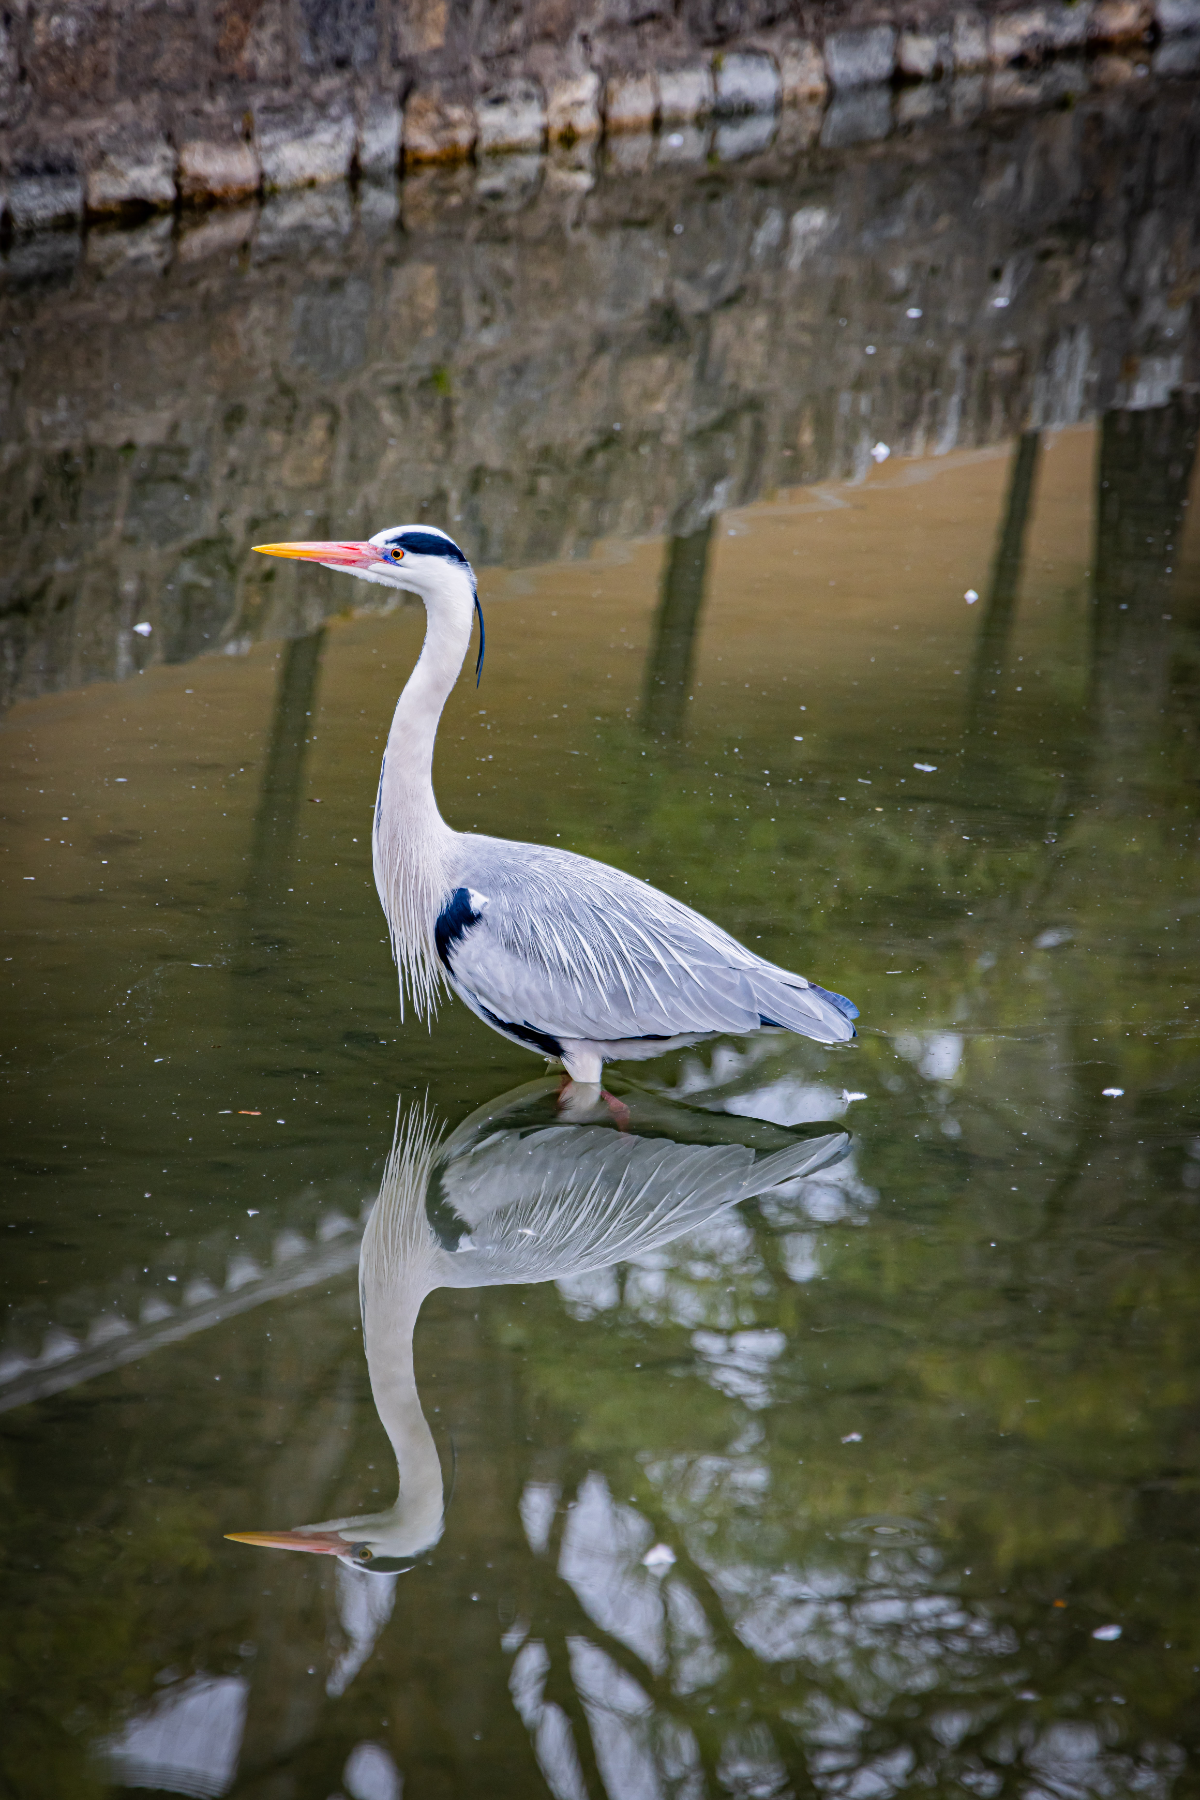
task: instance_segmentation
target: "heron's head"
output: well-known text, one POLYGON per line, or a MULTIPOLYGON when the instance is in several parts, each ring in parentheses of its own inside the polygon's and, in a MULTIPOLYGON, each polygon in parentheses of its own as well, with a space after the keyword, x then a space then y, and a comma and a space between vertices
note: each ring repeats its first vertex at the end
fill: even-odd
POLYGON ((410 1571, 441 1534, 440 1516, 436 1526, 413 1529, 413 1523, 393 1511, 330 1523, 283 1530, 227 1533, 229 1540, 261 1547, 336 1556, 341 1563, 372 1573, 394 1573, 410 1571))
POLYGON ((447 533, 429 524, 411 524, 385 528, 366 541, 297 541, 254 546, 259 554, 310 561, 373 583, 415 593, 427 604, 467 605, 467 625, 472 605, 480 625, 480 645, 476 672, 478 681, 483 659, 484 627, 473 568, 465 554, 447 533))
POLYGON ((444 531, 430 525, 414 524, 385 528, 368 540, 314 541, 285 542, 255 546, 257 553, 285 558, 308 560, 365 580, 417 593, 426 600, 444 589, 447 574, 452 570, 473 580, 471 565, 460 547, 444 531))

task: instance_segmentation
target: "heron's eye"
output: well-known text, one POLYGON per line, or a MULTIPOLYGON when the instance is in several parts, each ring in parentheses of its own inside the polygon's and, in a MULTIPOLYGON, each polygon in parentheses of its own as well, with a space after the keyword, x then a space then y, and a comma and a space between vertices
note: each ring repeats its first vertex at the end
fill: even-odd
POLYGON ((403 548, 395 547, 389 550, 389 555, 391 559, 397 562, 403 559, 404 553, 403 548))
POLYGON ((361 1565, 371 1561, 374 1554, 371 1548, 366 1544, 359 1544, 352 1547, 351 1553, 355 1561, 361 1565))

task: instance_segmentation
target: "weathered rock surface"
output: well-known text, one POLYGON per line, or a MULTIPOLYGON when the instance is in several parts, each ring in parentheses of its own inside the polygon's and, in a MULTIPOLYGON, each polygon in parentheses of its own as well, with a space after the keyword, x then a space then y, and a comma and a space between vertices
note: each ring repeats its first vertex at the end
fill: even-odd
MULTIPOLYGON (((613 132, 701 120, 712 110, 750 114, 889 82, 992 67, 1001 70, 1109 44, 1163 43, 1159 65, 1165 73, 1189 68, 1191 53, 1170 43, 1200 34, 1200 0, 1045 0, 1034 6, 991 0, 960 8, 930 0, 759 0, 651 0, 635 9, 611 0, 536 0, 518 9, 505 0, 348 0, 285 6, 284 0, 219 0, 198 11, 175 0, 145 0, 122 9, 110 0, 24 0, 0 17, 0 186, 10 225, 22 232, 62 218, 70 182, 93 215, 238 198, 250 190, 244 141, 268 190, 338 181, 352 165, 379 177, 416 165, 594 136, 606 121, 613 132)), ((830 145, 879 134, 884 109, 877 99, 842 110, 821 133, 830 145)), ((907 116, 928 116, 940 103, 931 97, 904 105, 907 116)))
MULTIPOLYGON (((89 235, 86 259, 69 233, 13 244, 0 290, 0 679, 3 699, 133 673, 147 662, 241 648, 260 634, 296 632, 347 600, 336 578, 254 557, 248 547, 269 538, 365 533, 394 518, 433 519, 457 533, 480 563, 524 564, 584 553, 601 537, 691 531, 709 515, 780 486, 862 475, 880 439, 899 457, 986 445, 1031 425, 1069 425, 1107 407, 1155 408, 1200 379, 1195 313, 1200 247, 1192 183, 1200 141, 1197 91, 1142 80, 1083 97, 1075 108, 956 126, 950 116, 881 144, 785 155, 773 115, 730 120, 686 163, 685 133, 613 139, 656 163, 640 180, 535 156, 488 158, 505 170, 432 167, 402 184, 403 230, 388 209, 396 190, 326 186, 216 213, 89 235), (774 147, 743 165, 712 162, 724 132, 764 129, 774 147)), ((886 87, 846 93, 837 106, 891 101, 886 87)))

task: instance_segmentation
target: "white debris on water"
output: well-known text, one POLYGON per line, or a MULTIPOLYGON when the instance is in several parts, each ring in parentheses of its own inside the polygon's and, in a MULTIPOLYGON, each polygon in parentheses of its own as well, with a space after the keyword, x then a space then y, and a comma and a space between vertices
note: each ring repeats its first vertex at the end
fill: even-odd
POLYGON ((881 464, 888 459, 891 453, 889 446, 881 441, 878 441, 872 448, 870 453, 872 457, 877 464, 881 464))
POLYGON ((1102 1097, 1122 1097, 1125 1091, 1122 1087, 1107 1087, 1102 1090, 1102 1097))
POLYGON ((1107 1624, 1095 1628, 1091 1634, 1094 1639, 1105 1642, 1114 1641, 1122 1636, 1122 1627, 1117 1624, 1107 1624))
POLYGON ((923 315, 923 310, 919 307, 915 307, 906 308, 906 317, 911 320, 920 319, 923 315))
POLYGON ((651 1547, 642 1558, 643 1565, 654 1574, 663 1574, 675 1564, 676 1556, 667 1544, 659 1543, 651 1547))
POLYGON ((923 772, 936 772, 937 766, 921 762, 915 762, 913 765, 914 769, 923 772))
POLYGON ((978 592, 970 587, 964 594, 965 601, 970 605, 975 603, 979 598, 978 592))
POLYGON ((150 622, 139 622, 134 625, 132 629, 137 634, 143 637, 148 637, 151 633, 153 628, 150 622))
POLYGON ((843 1444, 858 1443, 862 1441, 862 1434, 858 1432, 852 1432, 842 1437, 841 1441, 843 1444))

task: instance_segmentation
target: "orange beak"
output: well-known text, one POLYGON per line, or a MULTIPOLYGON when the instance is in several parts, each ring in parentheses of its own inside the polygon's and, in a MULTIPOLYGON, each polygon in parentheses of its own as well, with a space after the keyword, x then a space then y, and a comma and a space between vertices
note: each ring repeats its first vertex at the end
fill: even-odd
POLYGON ((269 1532, 253 1532, 224 1534, 229 1540, 261 1547, 306 1551, 313 1553, 342 1555, 351 1549, 350 1542, 336 1533, 306 1531, 302 1528, 269 1532))
POLYGON ((277 557, 309 560, 323 565, 344 568, 364 567, 385 560, 384 554, 377 546, 361 541, 303 541, 268 544, 253 547, 256 553, 277 557))

